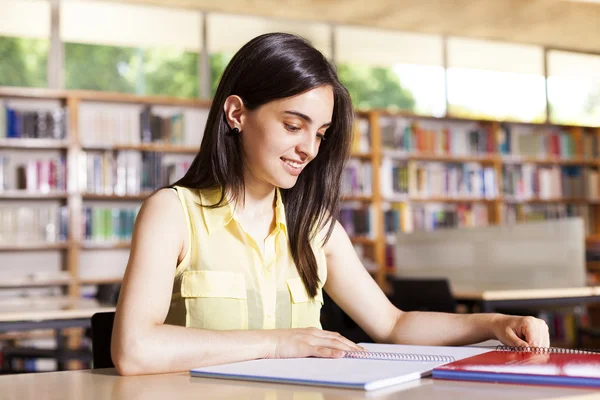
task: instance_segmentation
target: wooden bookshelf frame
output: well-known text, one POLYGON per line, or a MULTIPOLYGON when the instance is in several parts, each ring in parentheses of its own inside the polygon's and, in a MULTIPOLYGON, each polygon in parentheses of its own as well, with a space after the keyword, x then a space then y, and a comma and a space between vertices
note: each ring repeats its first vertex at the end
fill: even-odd
MULTIPOLYGON (((595 231, 587 238, 587 242, 600 241, 600 200, 580 199, 543 199, 515 200, 502 197, 500 188, 503 164, 530 162, 539 165, 567 165, 600 167, 600 159, 583 159, 584 130, 596 136, 600 140, 600 127, 589 127, 542 123, 529 123, 466 118, 449 115, 438 117, 419 115, 408 112, 392 112, 385 110, 356 110, 356 117, 367 119, 370 131, 371 151, 362 153, 353 153, 350 157, 372 163, 372 196, 345 196, 342 201, 356 201, 372 207, 376 218, 376 229, 371 237, 351 237, 353 244, 372 247, 377 270, 370 272, 384 289, 389 268, 385 264, 386 235, 384 230, 383 203, 393 201, 409 202, 474 203, 479 202, 487 205, 490 224, 502 224, 502 208, 504 204, 588 204, 594 216, 595 231), (542 159, 527 157, 504 157, 497 152, 480 156, 456 156, 441 154, 410 154, 382 149, 380 121, 382 117, 403 117, 418 120, 434 120, 442 122, 477 122, 490 125, 495 133, 500 123, 507 123, 543 127, 558 127, 568 131, 574 137, 576 157, 572 159, 542 159), (497 192, 501 195, 496 199, 462 198, 422 198, 408 197, 387 199, 382 196, 380 166, 384 157, 412 161, 433 161, 455 163, 477 162, 494 168, 497 178, 497 192)), ((0 98, 39 99, 59 100, 69 111, 68 136, 66 140, 33 139, 0 139, 0 150, 11 151, 23 151, 53 149, 64 151, 68 162, 73 160, 80 151, 116 151, 121 150, 144 151, 179 154, 197 154, 197 147, 154 143, 134 145, 122 144, 107 145, 82 143, 79 130, 79 107, 82 102, 120 103, 201 108, 210 108, 210 101, 159 96, 143 96, 117 93, 26 88, 0 87, 0 98)), ((72 299, 79 298, 81 286, 120 282, 120 278, 85 278, 80 276, 80 256, 82 251, 125 249, 130 247, 130 242, 88 242, 79 237, 80 231, 83 201, 91 200, 108 201, 143 201, 150 193, 121 196, 113 194, 107 195, 81 192, 76 185, 69 185, 75 189, 62 193, 42 193, 15 191, 0 194, 0 200, 60 200, 65 202, 69 209, 69 241, 58 243, 0 246, 0 252, 51 251, 66 251, 64 270, 69 272, 70 279, 35 282, 39 286, 59 284, 68 288, 68 296, 72 299)), ((600 271, 600 267, 596 263, 590 265, 590 271, 600 271)))

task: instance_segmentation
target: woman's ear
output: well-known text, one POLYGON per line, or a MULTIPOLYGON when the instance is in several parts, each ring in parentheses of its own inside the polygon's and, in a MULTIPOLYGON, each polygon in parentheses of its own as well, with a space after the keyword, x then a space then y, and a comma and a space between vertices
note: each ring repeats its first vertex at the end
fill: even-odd
POLYGON ((235 95, 230 95, 226 100, 224 104, 224 113, 225 117, 230 129, 237 128, 241 131, 243 131, 243 123, 245 111, 245 107, 243 101, 239 96, 235 95))

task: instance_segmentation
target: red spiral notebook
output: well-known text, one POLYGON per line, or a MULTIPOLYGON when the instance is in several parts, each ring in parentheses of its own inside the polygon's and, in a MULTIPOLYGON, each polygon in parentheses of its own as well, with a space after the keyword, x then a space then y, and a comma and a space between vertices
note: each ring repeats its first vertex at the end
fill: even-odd
POLYGON ((500 346, 496 350, 466 358, 434 368, 433 373, 433 378, 453 380, 461 380, 487 382, 585 387, 600 387, 600 353, 586 350, 573 350, 554 348, 529 348, 500 346))

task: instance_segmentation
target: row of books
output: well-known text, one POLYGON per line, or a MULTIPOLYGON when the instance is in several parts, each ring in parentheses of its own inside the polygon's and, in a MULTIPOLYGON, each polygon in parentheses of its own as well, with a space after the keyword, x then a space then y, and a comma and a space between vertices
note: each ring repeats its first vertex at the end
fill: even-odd
POLYGON ((599 190, 599 171, 591 168, 575 166, 544 166, 525 163, 520 165, 513 164, 503 165, 502 182, 504 196, 520 200, 535 198, 545 199, 566 198, 577 198, 598 199, 600 195, 599 190))
MULTIPOLYGON (((382 118, 381 125, 382 148, 400 152, 460 156, 473 156, 497 153, 506 156, 520 156, 542 158, 560 158, 569 159, 575 157, 576 153, 575 139, 571 133, 558 127, 539 127, 521 124, 500 123, 497 131, 493 130, 493 124, 480 124, 472 122, 456 122, 421 120, 412 118, 396 117, 382 118)), ((598 137, 590 132, 585 132, 582 136, 583 152, 581 156, 589 159, 599 156, 599 148, 598 137)))
POLYGON ((355 236, 370 237, 374 236, 374 232, 373 225, 375 220, 372 215, 373 212, 371 208, 358 204, 343 204, 340 208, 338 220, 349 236, 355 236))
POLYGON ((391 198, 398 196, 408 195, 419 198, 444 197, 486 199, 493 199, 498 197, 495 170, 491 167, 485 167, 478 163, 451 163, 429 162, 395 162, 391 160, 387 160, 382 163, 382 193, 384 197, 391 198))
POLYGON ((494 134, 489 126, 472 123, 447 123, 435 121, 422 121, 405 118, 391 118, 382 120, 381 127, 382 148, 410 153, 422 153, 443 154, 459 156, 464 155, 480 155, 494 152, 495 143, 493 139, 494 134))
POLYGON ((357 159, 352 159, 348 161, 343 173, 341 185, 341 192, 342 196, 370 196, 372 193, 372 168, 370 163, 361 161, 357 159))
POLYGON ((498 138, 498 152, 503 155, 514 155, 541 158, 554 158, 569 159, 574 157, 576 153, 574 137, 568 132, 556 127, 535 127, 526 125, 510 124, 502 123, 500 127, 498 138))
POLYGON ((57 108, 50 110, 43 109, 31 110, 16 109, 10 106, 4 101, 0 99, 0 139, 7 138, 28 138, 51 139, 63 139, 67 137, 68 115, 66 110, 62 108, 57 108))
POLYGON ((82 221, 83 225, 83 238, 87 241, 103 242, 104 241, 129 241, 132 237, 135 219, 139 211, 139 207, 133 208, 122 208, 86 207, 83 211, 83 217, 82 221))
POLYGON ((111 195, 132 195, 150 191, 174 182, 183 176, 191 164, 191 158, 174 160, 169 161, 164 154, 153 152, 120 151, 99 153, 87 152, 82 152, 79 157, 78 181, 80 189, 89 193, 111 195))
POLYGON ((389 234, 400 232, 409 233, 417 231, 433 231, 437 229, 450 228, 459 228, 480 226, 484 226, 488 225, 488 209, 485 205, 476 203, 440 204, 422 204, 396 203, 389 209, 384 212, 384 216, 385 232, 389 234))
POLYGON ((63 157, 56 157, 49 159, 31 159, 22 164, 14 165, 9 155, 0 155, 0 192, 14 189, 25 190, 29 192, 46 193, 58 191, 66 191, 67 185, 67 174, 66 159, 63 157))
POLYGON ((33 207, 35 206, 21 207, 4 206, 0 208, 0 243, 5 244, 54 243, 68 240, 68 224, 69 214, 67 206, 45 206, 33 207))
POLYGON ((148 105, 141 108, 139 106, 99 104, 88 102, 80 105, 79 116, 79 128, 82 144, 87 145, 138 145, 144 143, 159 143, 163 144, 196 146, 200 144, 208 113, 207 109, 195 109, 172 108, 166 109, 148 105))

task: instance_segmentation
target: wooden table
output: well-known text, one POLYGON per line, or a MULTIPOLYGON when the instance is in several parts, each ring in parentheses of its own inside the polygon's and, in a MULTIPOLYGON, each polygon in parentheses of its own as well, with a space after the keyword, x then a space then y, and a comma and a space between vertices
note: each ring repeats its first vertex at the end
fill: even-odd
POLYGON ((61 333, 61 329, 74 328, 89 328, 91 316, 98 312, 115 311, 114 307, 101 306, 96 300, 81 300, 74 302, 66 302, 58 300, 43 303, 33 306, 27 303, 8 307, 0 307, 0 333, 15 332, 21 332, 44 329, 51 329, 56 331, 56 338, 57 344, 55 349, 44 349, 21 347, 3 349, 3 369, 9 369, 11 358, 16 357, 20 358, 27 357, 35 358, 40 357, 57 359, 59 369, 64 369, 64 364, 70 359, 91 360, 91 352, 86 350, 74 350, 68 349, 66 336, 61 333))
POLYGON ((374 392, 367 392, 359 390, 326 388, 283 384, 273 384, 189 377, 189 373, 183 373, 127 377, 119 377, 114 369, 103 369, 0 376, 0 398, 8 400, 59 400, 108 399, 116 400, 157 399, 196 399, 295 400, 393 399, 429 400, 434 399, 493 400, 508 399, 512 400, 543 399, 574 399, 584 400, 598 398, 600 392, 594 390, 499 384, 444 381, 425 379, 374 392))
POLYGON ((573 306, 594 303, 600 303, 600 286, 590 286, 588 287, 562 288, 538 289, 525 289, 513 290, 499 289, 491 290, 460 288, 453 288, 453 293, 458 302, 465 304, 473 311, 474 307, 478 307, 481 312, 493 312, 499 309, 517 309, 538 308, 550 306, 573 306))

